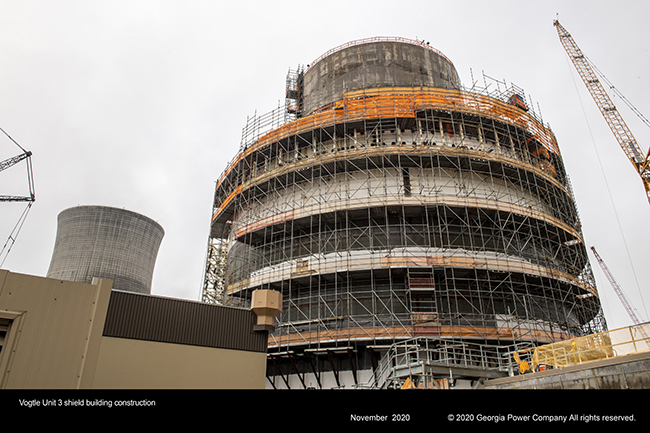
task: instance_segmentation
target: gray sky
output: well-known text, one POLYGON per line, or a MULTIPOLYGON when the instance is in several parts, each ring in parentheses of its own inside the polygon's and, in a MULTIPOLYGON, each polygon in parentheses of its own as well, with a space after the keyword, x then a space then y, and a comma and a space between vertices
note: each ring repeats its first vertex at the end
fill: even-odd
MULTIPOLYGON (((484 74, 524 88, 556 135, 575 192, 587 246, 595 246, 644 320, 649 320, 650 209, 639 178, 612 135, 566 55, 552 24, 556 15, 591 60, 641 112, 650 118, 650 56, 648 51, 650 2, 623 0, 615 3, 600 1, 353 1, 305 2, 285 1, 70 1, 0 0, 0 126, 25 148, 32 151, 37 200, 3 267, 14 272, 45 276, 56 236, 57 213, 72 206, 94 204, 126 208, 157 220, 166 230, 157 261, 152 294, 198 300, 200 295, 214 183, 237 151, 247 116, 272 110, 283 100, 287 69, 308 64, 330 49, 352 40, 378 36, 394 36, 426 40, 453 61, 466 88, 484 74)), ((591 255, 609 327, 629 326, 632 322, 591 255)), ((0 173, 0 194, 26 194, 24 168, 14 167, 0 173)), ((0 244, 4 244, 25 205, 0 202, 0 244)), ((619 99, 613 98, 644 151, 648 150, 650 131, 619 99)), ((0 160, 18 154, 20 150, 4 136, 0 137, 0 160)))

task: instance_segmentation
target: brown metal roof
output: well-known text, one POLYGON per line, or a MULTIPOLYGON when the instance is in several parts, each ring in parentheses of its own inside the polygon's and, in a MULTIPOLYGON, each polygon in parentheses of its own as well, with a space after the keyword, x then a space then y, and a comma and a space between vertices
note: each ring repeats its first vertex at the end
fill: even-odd
POLYGON ((260 352, 267 352, 267 334, 263 332, 254 332, 253 328, 257 320, 253 312, 245 309, 233 308, 179 299, 167 298, 113 290, 111 294, 103 334, 104 336, 199 346, 260 352))

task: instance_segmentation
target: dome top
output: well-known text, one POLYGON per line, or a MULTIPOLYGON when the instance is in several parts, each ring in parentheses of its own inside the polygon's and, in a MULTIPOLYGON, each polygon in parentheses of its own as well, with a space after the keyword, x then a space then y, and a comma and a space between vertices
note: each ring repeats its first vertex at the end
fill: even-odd
POLYGON ((450 64, 454 64, 443 53, 433 47, 427 42, 421 41, 398 37, 371 37, 348 42, 332 49, 328 51, 319 57, 310 64, 308 65, 308 69, 312 67, 324 58, 337 52, 347 48, 364 44, 380 42, 393 42, 409 44, 423 47, 432 51, 447 60, 450 64))
POLYGON ((393 37, 377 37, 353 41, 330 50, 314 61, 304 72, 302 94, 302 115, 307 115, 343 98, 346 92, 383 87, 410 87, 421 86, 439 88, 456 89, 460 87, 459 76, 452 62, 443 54, 425 42, 393 37))

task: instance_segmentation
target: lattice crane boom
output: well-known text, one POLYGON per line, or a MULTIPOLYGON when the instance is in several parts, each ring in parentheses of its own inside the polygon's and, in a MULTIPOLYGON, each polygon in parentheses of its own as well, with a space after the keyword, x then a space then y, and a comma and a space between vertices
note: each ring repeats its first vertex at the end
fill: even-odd
POLYGON ((35 196, 33 186, 33 178, 31 160, 32 152, 28 151, 22 152, 22 154, 12 157, 0 162, 0 172, 15 165, 24 160, 26 160, 30 196, 22 196, 0 195, 0 202, 17 201, 33 202, 35 200, 35 196))
POLYGON ((31 156, 32 154, 31 152, 27 151, 28 152, 23 152, 22 154, 9 158, 3 161, 0 161, 0 171, 2 171, 10 167, 31 156))
POLYGON ((27 202, 27 205, 4 245, 0 251, 0 267, 3 265, 18 235, 35 200, 34 184, 33 179, 33 171, 31 161, 32 152, 26 150, 1 128, 0 129, 1 132, 18 147, 22 150, 22 154, 0 161, 0 172, 14 166, 24 160, 26 162, 29 191, 29 196, 0 195, 0 202, 27 202))
POLYGON ((592 245, 591 249, 598 263, 605 274, 607 279, 619 298, 633 322, 637 325, 642 323, 638 317, 634 308, 630 303, 620 287, 616 281, 606 265, 603 260, 597 252, 595 248, 592 245))
POLYGON ((567 30, 555 19, 554 24, 557 30, 561 43, 578 72, 622 149, 635 168, 643 182, 647 198, 650 204, 650 151, 646 153, 642 151, 635 138, 597 77, 591 65, 567 30))

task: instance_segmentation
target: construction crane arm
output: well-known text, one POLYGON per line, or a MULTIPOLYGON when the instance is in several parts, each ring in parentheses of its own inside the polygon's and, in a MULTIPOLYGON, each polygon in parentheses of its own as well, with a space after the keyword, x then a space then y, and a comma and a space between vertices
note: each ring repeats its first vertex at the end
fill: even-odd
POLYGON ((16 196, 4 195, 0 195, 0 202, 31 202, 35 200, 33 194, 29 196, 16 196))
POLYGON ((0 202, 18 202, 23 201, 31 202, 35 201, 35 196, 33 184, 31 160, 32 152, 30 151, 24 151, 23 153, 0 162, 0 172, 13 166, 26 159, 27 167, 29 188, 30 196, 20 196, 0 195, 0 202))
POLYGON ((33 178, 33 174, 31 160, 32 152, 26 150, 19 144, 0 127, 0 132, 7 136, 14 144, 22 150, 22 154, 0 161, 0 172, 5 170, 15 165, 24 160, 26 161, 29 190, 29 196, 22 196, 0 195, 0 202, 27 202, 27 205, 6 242, 0 251, 0 267, 3 265, 15 241, 35 200, 35 196, 33 178))
POLYGON ((604 273, 610 284, 616 293, 626 310, 628 314, 634 323, 636 325, 641 323, 641 321, 638 317, 633 306, 629 302, 620 287, 603 260, 597 252, 595 248, 592 245, 591 249, 596 259, 604 273))
POLYGON ((650 202, 650 150, 648 153, 642 152, 636 140, 613 103, 611 99, 598 79, 591 65, 567 30, 555 19, 554 24, 557 30, 561 43, 578 72, 619 144, 635 168, 642 180, 648 201, 650 202))
POLYGON ((12 157, 2 161, 0 161, 0 171, 2 171, 10 167, 31 156, 32 154, 31 152, 27 151, 19 155, 12 157))

